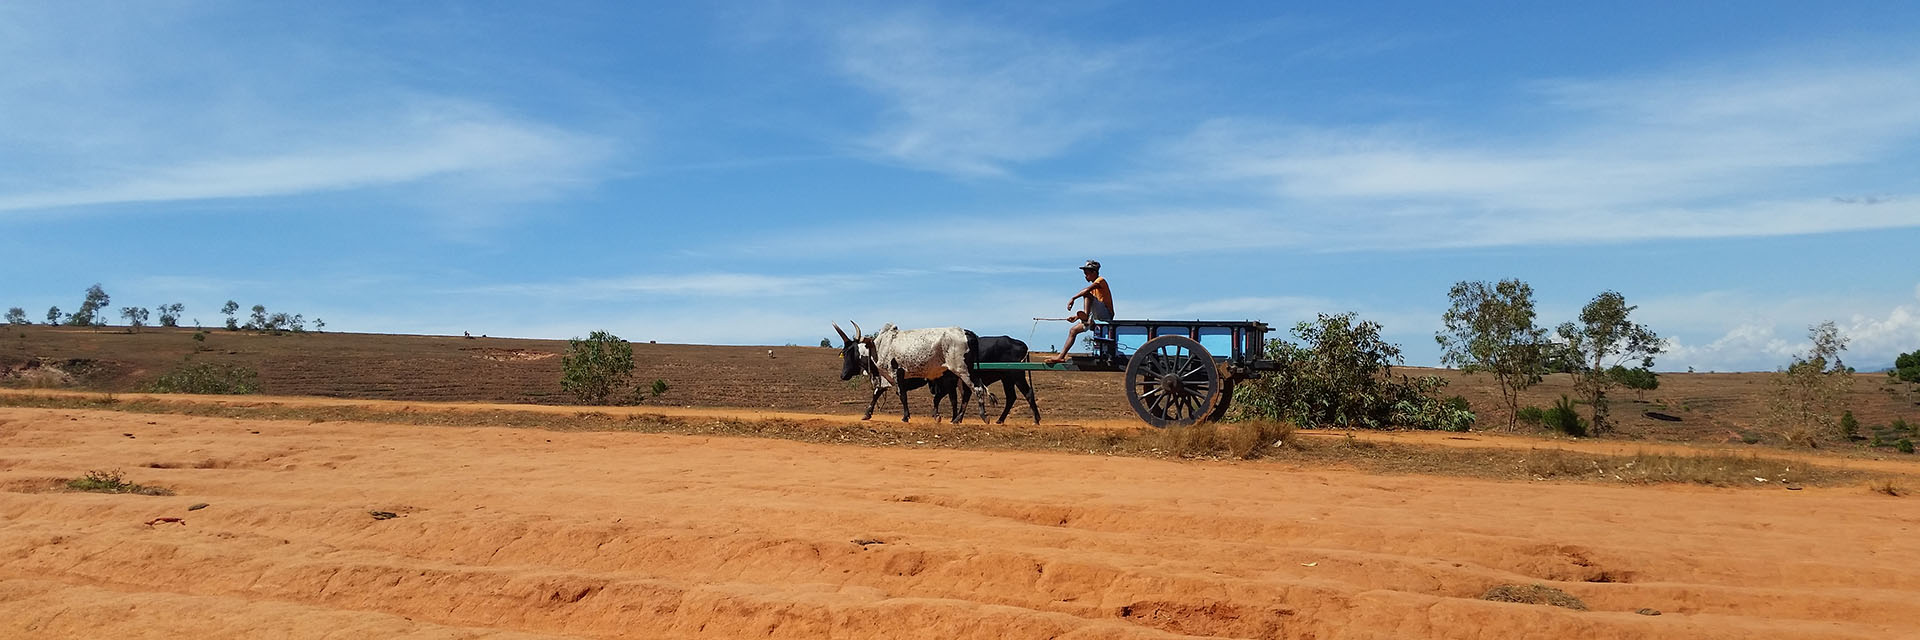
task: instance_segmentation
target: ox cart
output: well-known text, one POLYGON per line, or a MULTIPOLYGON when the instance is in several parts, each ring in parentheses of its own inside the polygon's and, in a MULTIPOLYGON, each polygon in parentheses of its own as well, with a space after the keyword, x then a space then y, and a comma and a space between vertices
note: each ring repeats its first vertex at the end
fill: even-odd
POLYGON ((1089 332, 1092 350, 1090 355, 1071 356, 1067 362, 1055 364, 1033 362, 975 363, 976 370, 1124 372, 1127 401, 1142 420, 1156 427, 1187 426, 1203 420, 1218 420, 1230 406, 1236 383, 1277 368, 1276 363, 1264 357, 1266 336, 1271 327, 1259 321, 1196 321, 1116 320, 1096 322, 1089 332))

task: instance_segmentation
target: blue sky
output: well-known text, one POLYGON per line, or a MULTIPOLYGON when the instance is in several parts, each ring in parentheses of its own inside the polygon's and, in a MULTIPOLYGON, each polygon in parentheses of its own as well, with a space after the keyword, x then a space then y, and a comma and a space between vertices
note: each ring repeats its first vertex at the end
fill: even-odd
POLYGON ((0 307, 73 309, 96 281, 121 305, 186 304, 186 316, 216 326, 224 300, 327 319, 328 330, 569 338, 604 328, 629 339, 728 344, 814 344, 839 323, 954 326, 1058 345, 1066 327, 1028 318, 1061 315, 1085 258, 1104 262, 1121 317, 1261 319, 1278 326, 1345 310, 1382 323, 1413 365, 1438 362, 1434 334, 1454 281, 1521 278, 1534 286, 1544 325, 1570 320, 1594 294, 1617 289, 1672 346, 1660 370, 1770 370, 1787 362, 1811 324, 1832 319, 1853 339, 1848 362, 1881 367, 1920 342, 1920 5, 1893 2, 1809 3, 1342 3, 1336 7, 1285 7, 1270 3, 432 3, 9 2, 0 5, 0 261, 0 307))

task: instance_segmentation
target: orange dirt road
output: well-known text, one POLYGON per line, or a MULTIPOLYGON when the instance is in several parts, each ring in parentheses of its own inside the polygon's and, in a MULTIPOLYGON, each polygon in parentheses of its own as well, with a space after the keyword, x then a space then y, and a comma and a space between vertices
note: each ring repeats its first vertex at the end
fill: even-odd
POLYGON ((1920 601, 1920 503, 1853 488, 1796 491, 1517 483, 1292 469, 1269 463, 1189 463, 1057 454, 821 446, 776 440, 325 422, 244 420, 55 409, 0 409, 0 638, 263 638, 1174 638, 1912 638, 1920 635, 1913 604, 1920 601), (116 467, 132 481, 175 489, 174 497, 49 492, 58 480, 116 467), (1508 583, 1554 585, 1584 600, 1592 611, 1477 600, 1491 586, 1508 583))

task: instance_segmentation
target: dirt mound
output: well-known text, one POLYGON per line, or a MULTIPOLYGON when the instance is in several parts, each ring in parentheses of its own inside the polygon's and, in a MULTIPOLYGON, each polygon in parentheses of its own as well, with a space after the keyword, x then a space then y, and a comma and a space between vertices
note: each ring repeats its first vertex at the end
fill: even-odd
POLYGON ((199 637, 1098 638, 1900 638, 1916 633, 1910 613, 1920 578, 1890 559, 1920 554, 1920 516, 1897 499, 1856 487, 1788 492, 1517 483, 1295 469, 1266 463, 1208 464, 1021 452, 872 448, 716 437, 222 418, 53 409, 0 409, 0 483, 24 489, 92 468, 126 468, 128 481, 174 487, 175 497, 0 491, 0 637, 199 637), (1592 611, 1517 606, 1479 599, 1500 584, 1543 584, 1585 601, 1592 611))

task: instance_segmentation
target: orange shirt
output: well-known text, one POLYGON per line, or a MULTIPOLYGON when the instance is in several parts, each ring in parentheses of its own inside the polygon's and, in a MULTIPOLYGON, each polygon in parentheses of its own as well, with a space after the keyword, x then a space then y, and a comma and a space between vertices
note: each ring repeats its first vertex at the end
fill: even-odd
POLYGON ((1104 277, 1096 277, 1092 284, 1091 296, 1111 309, 1113 304, 1112 295, 1108 284, 1104 277))

